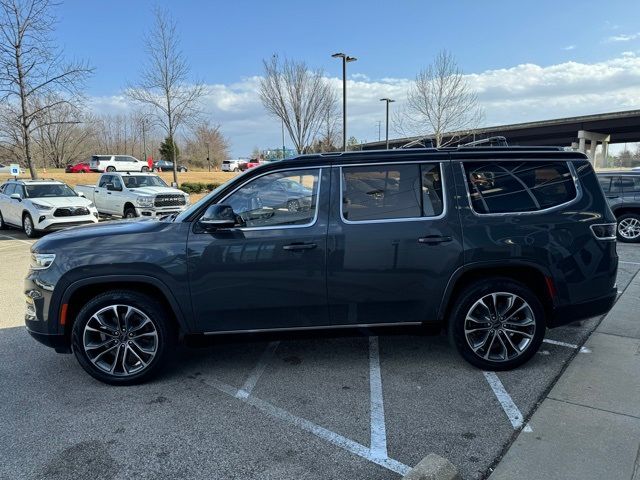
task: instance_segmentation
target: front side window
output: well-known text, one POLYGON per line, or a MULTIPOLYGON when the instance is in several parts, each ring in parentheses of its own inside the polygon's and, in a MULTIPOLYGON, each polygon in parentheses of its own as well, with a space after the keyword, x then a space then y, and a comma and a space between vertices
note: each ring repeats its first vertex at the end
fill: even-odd
POLYGON ((566 203, 576 198, 577 192, 573 177, 566 162, 533 161, 484 161, 480 162, 464 162, 464 168, 472 206, 474 211, 482 214, 497 213, 534 212, 566 203))
POLYGON ((14 193, 15 193, 15 184, 7 184, 4 189, 3 192, 5 195, 10 196, 14 193))
POLYGON ((310 225, 314 221, 317 207, 320 175, 320 169, 307 169, 305 170, 295 170, 271 173, 257 178, 243 186, 221 202, 232 207, 235 214, 239 216, 241 227, 270 227, 304 225, 310 225))
POLYGON ((439 164, 414 164, 397 164, 342 167, 342 214, 344 219, 348 221, 396 220, 436 216, 440 215, 443 210, 442 184, 439 164))

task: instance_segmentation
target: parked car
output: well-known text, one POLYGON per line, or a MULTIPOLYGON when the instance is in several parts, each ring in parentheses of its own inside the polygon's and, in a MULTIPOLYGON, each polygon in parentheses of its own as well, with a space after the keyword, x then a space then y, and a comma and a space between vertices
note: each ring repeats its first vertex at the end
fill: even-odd
POLYGON ((111 223, 50 235, 32 246, 33 263, 26 279, 27 329, 34 338, 60 352, 73 352, 83 369, 102 382, 124 385, 143 381, 158 371, 175 341, 185 335, 334 328, 360 328, 407 325, 444 325, 455 347, 468 362, 484 370, 509 370, 525 363, 539 349, 547 328, 606 313, 615 302, 617 263, 614 218, 585 154, 546 147, 474 147, 453 149, 404 149, 303 156, 263 165, 234 178, 180 214, 152 222, 111 223), (287 208, 285 201, 270 201, 274 184, 284 184, 287 192, 300 191, 306 208, 287 208), (239 301, 238 292, 252 292, 239 301))
POLYGON ((141 161, 134 157, 125 155, 93 155, 90 164, 90 169, 94 172, 149 172, 149 167, 147 161, 141 161))
POLYGON ((598 173, 598 179, 608 201, 611 209, 617 220, 617 237, 619 241, 629 243, 636 243, 640 242, 640 171, 636 172, 632 171, 618 171, 616 172, 606 172, 598 173))
MULTIPOLYGON (((165 160, 159 160, 153 163, 153 172, 160 170, 165 171, 173 171, 173 162, 165 160)), ((187 172, 188 168, 183 165, 178 165, 177 170, 179 172, 187 172)))
POLYGON ((65 171, 67 173, 87 173, 91 172, 90 164, 87 162, 80 162, 73 165, 70 164, 66 166, 65 171))
MULTIPOLYGON (((10 174, 10 164, 6 164, 0 163, 0 174, 10 174)), ((20 166, 20 174, 24 174, 25 173, 24 168, 23 170, 20 166)))
POLYGON ((99 214, 107 216, 117 216, 125 218, 146 217, 159 217, 181 212, 189 206, 189 195, 175 188, 168 186, 159 176, 149 173, 126 174, 117 173, 105 173, 100 176, 97 185, 77 185, 76 190, 95 203, 99 214))
POLYGON ((231 160, 224 160, 221 165, 221 170, 229 172, 237 172, 244 171, 247 160, 241 159, 233 159, 231 160))
POLYGON ((48 180, 10 180, 0 186, 0 229, 10 226, 23 229, 28 238, 33 238, 44 232, 48 232, 79 225, 98 223, 98 213, 93 203, 89 200, 81 196, 63 182, 48 180))

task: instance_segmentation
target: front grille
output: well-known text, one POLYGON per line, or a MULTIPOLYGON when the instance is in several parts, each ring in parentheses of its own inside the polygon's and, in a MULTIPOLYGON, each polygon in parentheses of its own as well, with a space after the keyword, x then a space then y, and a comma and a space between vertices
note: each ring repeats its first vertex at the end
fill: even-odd
POLYGON ((64 207, 58 208, 54 211, 54 217, 61 217, 80 216, 84 216, 90 214, 89 210, 85 207, 64 207))
POLYGON ((176 194, 174 195, 170 194, 168 195, 160 195, 156 196, 154 204, 157 207, 182 206, 186 204, 186 198, 182 195, 176 194))

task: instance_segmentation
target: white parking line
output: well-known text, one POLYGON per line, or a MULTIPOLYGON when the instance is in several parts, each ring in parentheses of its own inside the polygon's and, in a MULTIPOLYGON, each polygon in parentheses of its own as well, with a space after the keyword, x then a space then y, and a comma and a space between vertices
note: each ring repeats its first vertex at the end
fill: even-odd
POLYGON ((388 457, 384 409, 380 364, 379 349, 379 337, 371 336, 369 341, 370 390, 370 432, 371 452, 380 458, 384 459, 388 457))
POLYGON ((395 460, 388 458, 381 458, 369 448, 318 425, 310 421, 292 414, 281 408, 275 406, 254 396, 238 397, 238 390, 224 383, 212 378, 208 378, 203 381, 209 385, 226 394, 240 399, 240 400, 253 406, 264 413, 298 427, 332 444, 348 451, 358 456, 390 470, 404 476, 412 469, 408 466, 395 460))
MULTIPOLYGON (((515 430, 520 429, 523 425, 524 419, 522 414, 504 387, 502 383, 495 373, 484 371, 483 373, 490 386, 515 430)), ((528 424, 524 426, 523 432, 532 432, 531 428, 528 424)))
POLYGON ((274 354, 280 342, 279 341, 275 341, 269 343, 259 360, 258 363, 241 388, 236 394, 236 398, 243 399, 250 396, 258 381, 264 372, 267 366, 274 354))
POLYGON ((623 261, 619 261, 618 263, 631 265, 635 265, 640 266, 640 262, 635 262, 623 261))
POLYGON ((0 238, 1 237, 19 242, 26 244, 30 246, 34 243, 30 242, 29 242, 25 240, 15 238, 11 236, 3 234, 0 234, 0 238))
MULTIPOLYGON (((561 346, 574 349, 579 349, 578 345, 573 344, 544 338, 543 341, 545 343, 561 346)), ((580 347, 579 353, 591 353, 591 350, 585 347, 580 347)))

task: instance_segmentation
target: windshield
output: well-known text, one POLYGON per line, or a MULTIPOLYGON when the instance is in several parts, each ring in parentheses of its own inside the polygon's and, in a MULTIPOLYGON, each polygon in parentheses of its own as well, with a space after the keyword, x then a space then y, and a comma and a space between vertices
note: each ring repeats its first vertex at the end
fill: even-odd
POLYGON ((129 176, 122 176, 125 186, 130 189, 132 188, 149 187, 167 187, 167 185, 160 177, 148 175, 133 175, 129 176))
POLYGON ((182 212, 176 217, 175 221, 178 222, 182 221, 187 218, 202 205, 210 200, 214 196, 228 186, 232 182, 239 178, 239 176, 230 179, 193 204, 187 209, 182 212))
POLYGON ((26 185, 25 188, 27 198, 60 197, 76 197, 77 195, 75 191, 65 184, 39 184, 37 185, 26 185))

